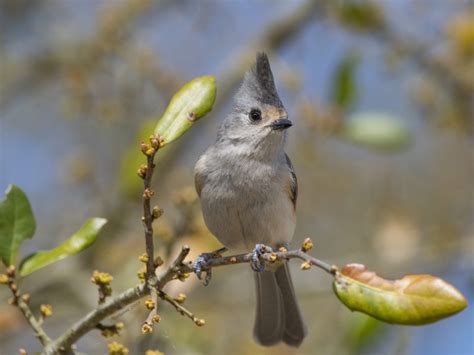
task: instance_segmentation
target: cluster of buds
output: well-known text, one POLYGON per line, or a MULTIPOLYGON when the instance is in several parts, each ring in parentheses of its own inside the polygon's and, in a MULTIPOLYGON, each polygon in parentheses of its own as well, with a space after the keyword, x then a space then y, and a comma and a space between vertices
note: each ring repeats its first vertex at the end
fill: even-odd
POLYGON ((154 155, 159 148, 162 142, 161 138, 154 135, 149 136, 149 144, 142 142, 141 143, 140 147, 143 154, 149 157, 155 156, 154 155))
POLYGON ((123 345, 117 342, 113 342, 109 344, 108 345, 108 351, 109 355, 127 355, 129 354, 129 350, 123 345))
POLYGON ((96 270, 95 270, 91 278, 91 282, 99 286, 110 286, 111 283, 113 279, 113 276, 108 273, 104 272, 100 272, 96 270))
POLYGON ((16 269, 14 265, 11 265, 7 267, 6 272, 5 274, 0 274, 0 284, 4 284, 8 286, 11 291, 13 295, 13 298, 9 299, 9 303, 15 305, 13 304, 17 304, 18 300, 20 297, 20 293, 18 289, 18 287, 15 281, 16 269))
POLYGON ((92 275, 91 280, 91 282, 97 285, 99 290, 99 303, 101 303, 105 301, 106 297, 110 296, 112 293, 112 289, 110 285, 113 279, 113 276, 108 273, 95 270, 92 275))
POLYGON ((119 323, 112 325, 108 326, 104 326, 101 328, 101 335, 106 338, 112 337, 120 334, 121 332, 124 328, 125 327, 123 322, 119 322, 119 323))

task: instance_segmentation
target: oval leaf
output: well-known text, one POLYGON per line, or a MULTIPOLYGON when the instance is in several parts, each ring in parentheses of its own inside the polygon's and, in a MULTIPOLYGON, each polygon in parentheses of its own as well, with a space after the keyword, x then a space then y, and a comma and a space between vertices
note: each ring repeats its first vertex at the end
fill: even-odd
POLYGON ((409 145, 411 138, 411 134, 405 125, 397 118, 387 114, 381 113, 360 113, 352 116, 347 120, 343 122, 342 133, 342 137, 353 143, 365 146, 372 149, 390 151, 395 151, 403 149, 409 145))
POLYGON ((52 250, 46 251, 40 251, 35 253, 23 260, 20 266, 20 275, 25 276, 33 272, 50 264, 75 254, 87 248, 95 242, 98 234, 107 221, 106 219, 100 218, 90 218, 82 225, 80 229, 64 242, 52 250))
POLYGON ((349 309, 365 313, 385 322, 398 324, 413 325, 419 325, 431 323, 458 313, 467 307, 467 302, 463 295, 453 286, 439 278, 429 275, 411 275, 405 276, 401 279, 392 281, 381 278, 361 264, 349 264, 344 267, 342 271, 337 273, 333 285, 334 290, 337 296, 349 309))
POLYGON ((173 97, 168 105, 166 110, 162 117, 159 121, 155 129, 155 134, 159 135, 162 140, 161 147, 175 140, 185 133, 196 121, 202 117, 212 109, 215 99, 216 93, 215 78, 212 76, 203 76, 194 79, 182 87, 173 97))
POLYGON ((6 266, 15 264, 16 256, 21 243, 23 240, 32 238, 35 232, 36 224, 30 204, 27 197, 21 189, 14 185, 9 185, 6 191, 6 198, 0 204, 0 258, 6 266))

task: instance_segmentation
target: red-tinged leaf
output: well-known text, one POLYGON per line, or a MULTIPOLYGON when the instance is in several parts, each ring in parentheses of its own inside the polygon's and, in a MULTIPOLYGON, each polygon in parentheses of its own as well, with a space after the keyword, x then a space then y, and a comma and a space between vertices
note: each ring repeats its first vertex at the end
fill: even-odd
POLYGON ((365 313, 385 322, 398 324, 419 325, 431 323, 458 313, 467 307, 467 302, 463 295, 453 286, 441 279, 430 275, 408 275, 398 280, 387 280, 368 270, 363 264, 348 264, 336 275, 333 285, 334 290, 338 298, 351 310, 365 313))

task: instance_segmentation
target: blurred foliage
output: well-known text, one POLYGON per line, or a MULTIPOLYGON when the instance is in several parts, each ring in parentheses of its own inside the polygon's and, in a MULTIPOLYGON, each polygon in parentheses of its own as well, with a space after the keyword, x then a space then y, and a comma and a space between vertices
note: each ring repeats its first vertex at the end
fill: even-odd
POLYGON ((351 52, 346 54, 336 68, 332 80, 333 85, 332 90, 332 102, 340 108, 347 108, 357 100, 357 87, 355 73, 359 62, 359 58, 357 54, 351 52))
POLYGON ((410 133, 401 120, 388 114, 365 112, 354 114, 342 123, 342 137, 353 143, 362 145, 375 151, 388 151, 392 152, 406 149, 412 138, 410 133))

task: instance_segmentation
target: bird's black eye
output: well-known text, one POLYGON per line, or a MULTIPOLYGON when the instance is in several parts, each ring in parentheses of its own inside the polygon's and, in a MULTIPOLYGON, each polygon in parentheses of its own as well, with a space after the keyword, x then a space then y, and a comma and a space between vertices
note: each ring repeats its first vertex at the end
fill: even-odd
POLYGON ((252 122, 256 122, 260 121, 262 117, 261 116, 261 111, 258 109, 254 109, 256 108, 252 109, 251 110, 249 113, 249 117, 252 122))

